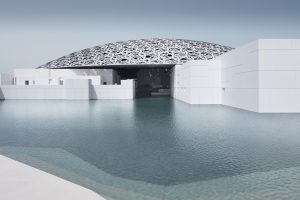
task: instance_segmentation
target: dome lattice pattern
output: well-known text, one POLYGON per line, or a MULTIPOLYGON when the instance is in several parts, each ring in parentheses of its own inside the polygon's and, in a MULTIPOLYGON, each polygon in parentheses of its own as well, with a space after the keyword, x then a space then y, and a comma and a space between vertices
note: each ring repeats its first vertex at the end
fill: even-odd
POLYGON ((208 60, 232 50, 232 48, 216 44, 198 41, 179 39, 161 39, 156 38, 152 39, 146 39, 123 41, 112 43, 110 43, 85 49, 68 55, 47 63, 38 68, 54 68, 77 67, 99 66, 112 65, 120 65, 159 64, 183 64, 190 60, 208 60))

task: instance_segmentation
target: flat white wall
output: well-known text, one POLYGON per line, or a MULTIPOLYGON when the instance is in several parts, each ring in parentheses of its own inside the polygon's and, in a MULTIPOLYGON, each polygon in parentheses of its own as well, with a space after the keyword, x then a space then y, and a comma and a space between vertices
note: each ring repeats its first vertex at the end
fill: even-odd
POLYGON ((91 80, 85 79, 66 79, 65 82, 65 99, 76 100, 86 100, 90 99, 90 92, 91 80))
POLYGON ((12 85, 13 83, 13 74, 7 73, 0 73, 0 85, 12 85))
POLYGON ((228 53, 224 54, 217 58, 222 61, 222 103, 226 105, 252 111, 263 113, 281 113, 300 112, 300 39, 260 39, 228 53))
POLYGON ((237 49, 231 51, 218 57, 221 62, 222 67, 221 68, 222 100, 222 104, 234 107, 252 111, 257 112, 259 111, 258 94, 259 81, 258 60, 258 41, 255 41, 237 49))
POLYGON ((83 77, 87 77, 87 76, 92 80, 92 84, 95 85, 99 85, 104 83, 105 82, 110 85, 115 83, 114 81, 116 76, 114 70, 110 69, 51 69, 50 71, 50 75, 53 79, 66 78, 72 78, 79 77, 77 78, 83 77), (101 77, 101 79, 97 79, 96 77, 101 77))
POLYGON ((5 100, 14 99, 59 99, 76 100, 99 99, 133 99, 135 92, 134 80, 122 80, 120 85, 91 85, 90 80, 86 79, 66 79, 65 85, 0 85, 0 99, 7 99, 5 100))
POLYGON ((204 60, 202 61, 191 61, 183 65, 177 65, 172 69, 171 74, 171 93, 174 99, 175 98, 191 104, 221 104, 221 77, 220 64, 221 64, 219 60, 204 60))
POLYGON ((119 85, 95 85, 91 87, 90 92, 90 99, 134 99, 135 95, 135 84, 134 80, 121 80, 121 84, 119 85))
POLYGON ((183 65, 176 65, 171 71, 171 96, 176 99, 183 101, 187 103, 190 103, 190 91, 189 84, 190 86, 189 77, 189 73, 190 71, 188 67, 184 67, 189 65, 187 64, 183 65))
POLYGON ((29 85, 47 85, 49 84, 50 74, 50 70, 48 69, 14 69, 14 73, 15 83, 17 85, 25 85, 25 81, 29 81, 29 85))
POLYGON ((300 39, 282 39, 278 40, 270 39, 266 39, 262 40, 259 40, 259 106, 259 112, 271 113, 275 112, 279 113, 300 112, 300 39))
POLYGON ((2 96, 1 99, 7 99, 5 100, 16 99, 65 99, 65 87, 60 85, 56 85, 51 86, 45 85, 32 85, 28 86, 22 85, 2 85, 0 89, 0 95, 2 92, 2 96))

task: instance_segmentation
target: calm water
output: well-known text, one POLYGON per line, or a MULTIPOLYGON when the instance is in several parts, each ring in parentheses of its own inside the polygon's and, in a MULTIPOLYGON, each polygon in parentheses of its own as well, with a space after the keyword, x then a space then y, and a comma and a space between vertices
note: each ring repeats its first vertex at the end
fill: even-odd
POLYGON ((92 189, 102 194, 118 199, 167 199, 223 199, 227 197, 231 199, 238 198, 242 193, 245 200, 250 193, 249 199, 273 199, 278 196, 282 199, 299 199, 300 181, 300 114, 258 114, 222 106, 193 106, 167 98, 145 98, 147 99, 108 101, 0 101, 0 153, 92 189))

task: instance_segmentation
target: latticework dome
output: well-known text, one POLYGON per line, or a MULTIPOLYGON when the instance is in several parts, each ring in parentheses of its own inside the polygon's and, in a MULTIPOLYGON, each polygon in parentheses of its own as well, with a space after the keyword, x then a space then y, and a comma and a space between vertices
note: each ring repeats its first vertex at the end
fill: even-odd
POLYGON ((159 64, 183 64, 190 60, 208 60, 232 50, 232 48, 216 44, 198 41, 179 39, 159 39, 156 38, 152 39, 146 39, 123 41, 113 43, 109 43, 102 45, 89 48, 64 56, 39 67, 40 68, 53 68, 80 67, 122 65, 139 65, 148 64, 152 65, 159 64))

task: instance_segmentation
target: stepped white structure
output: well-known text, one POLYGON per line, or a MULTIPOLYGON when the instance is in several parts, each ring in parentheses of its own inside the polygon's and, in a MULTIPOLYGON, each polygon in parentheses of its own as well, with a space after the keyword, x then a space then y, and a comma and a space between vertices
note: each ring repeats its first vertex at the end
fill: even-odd
POLYGON ((190 104, 221 104, 251 111, 265 113, 287 113, 300 112, 300 39, 260 39, 236 49, 211 43, 177 39, 143 39, 112 43, 97 46, 67 55, 34 69, 16 69, 13 74, 1 74, 0 99, 134 99, 136 86, 142 80, 127 79, 129 73, 137 73, 137 70, 164 69, 158 73, 170 73, 170 83, 167 88, 154 86, 158 91, 152 91, 152 95, 166 95, 170 92, 172 97, 190 104))

